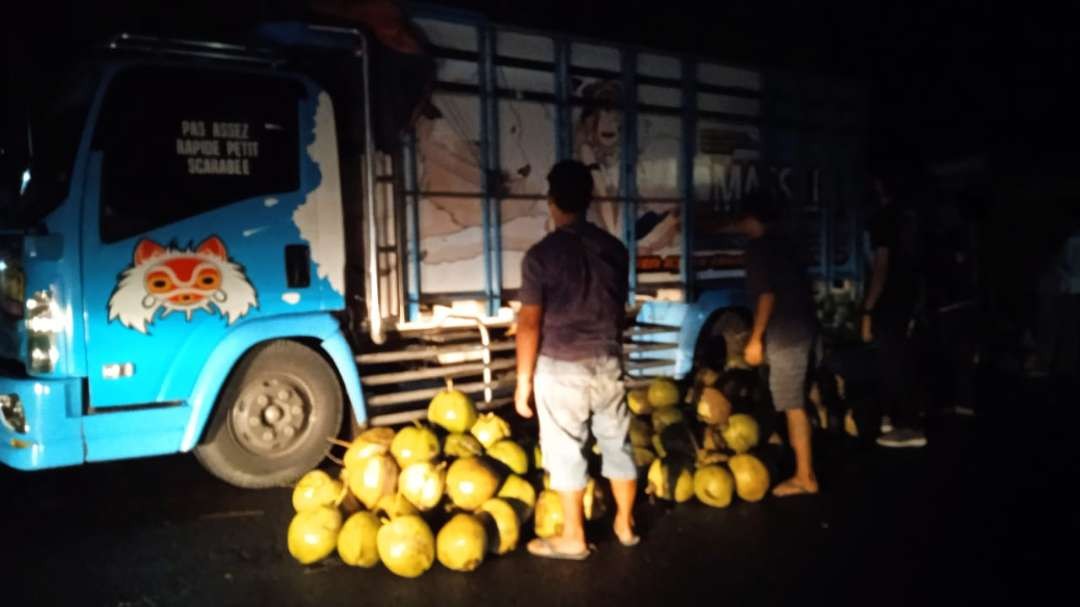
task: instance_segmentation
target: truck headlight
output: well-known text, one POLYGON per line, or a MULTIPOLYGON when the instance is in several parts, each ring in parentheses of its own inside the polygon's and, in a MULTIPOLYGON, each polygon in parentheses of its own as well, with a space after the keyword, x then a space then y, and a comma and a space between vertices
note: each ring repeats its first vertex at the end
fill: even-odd
POLYGON ((47 291, 37 291, 25 303, 25 321, 28 332, 28 358, 31 372, 46 373, 52 372, 59 358, 58 339, 64 328, 64 319, 51 293, 47 291))
POLYGON ((18 396, 14 394, 0 394, 0 419, 2 419, 5 426, 17 433, 26 434, 29 429, 26 423, 25 412, 18 396))

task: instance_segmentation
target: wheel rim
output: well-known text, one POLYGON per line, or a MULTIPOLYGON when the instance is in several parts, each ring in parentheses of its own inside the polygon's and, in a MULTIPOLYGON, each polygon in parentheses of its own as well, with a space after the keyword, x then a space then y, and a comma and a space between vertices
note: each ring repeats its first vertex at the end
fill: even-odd
POLYGON ((311 392, 302 381, 284 374, 272 374, 251 382, 244 388, 233 406, 229 417, 231 430, 238 443, 250 452, 263 456, 279 456, 287 453, 303 443, 314 421, 311 392))

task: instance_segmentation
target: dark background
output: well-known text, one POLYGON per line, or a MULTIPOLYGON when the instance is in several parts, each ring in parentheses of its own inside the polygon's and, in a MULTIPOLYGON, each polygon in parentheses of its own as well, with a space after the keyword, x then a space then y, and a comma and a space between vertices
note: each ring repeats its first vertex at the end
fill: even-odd
MULTIPOLYGON (((933 176, 944 166, 970 166, 962 178, 966 207, 980 234, 981 279, 994 307, 1018 328, 1033 314, 1033 296, 1038 271, 1076 219, 1078 181, 1073 140, 1077 131, 1077 9, 1059 2, 799 2, 795 0, 735 0, 701 3, 672 0, 558 0, 551 2, 456 0, 430 4, 480 12, 497 22, 695 54, 730 63, 816 73, 861 81, 866 88, 871 118, 868 128, 870 164, 902 167, 910 182, 930 193, 941 179, 933 176)), ((304 17, 307 4, 302 0, 194 0, 183 2, 135 2, 131 0, 61 1, 22 5, 17 18, 2 20, 29 50, 18 60, 43 73, 73 48, 98 42, 119 30, 205 37, 235 35, 261 19, 304 17)))
MULTIPOLYGON (((791 593, 803 593, 810 604, 923 604, 934 598, 956 604, 1042 598, 1073 579, 1077 509, 1067 497, 1075 472, 1075 390, 1051 397, 984 364, 977 421, 935 421, 930 449, 917 452, 867 452, 821 440, 824 501, 769 501, 718 512, 700 508, 644 521, 653 547, 642 555, 608 550, 595 566, 566 575, 521 554, 488 564, 471 579, 436 570, 422 584, 400 584, 383 570, 368 574, 296 567, 283 553, 283 530, 290 514, 285 491, 247 492, 226 488, 182 456, 24 474, 0 469, 0 483, 11 496, 0 519, 0 532, 29 572, 3 563, 0 570, 12 572, 13 597, 32 592, 25 604, 189 605, 216 595, 218 604, 359 604, 377 597, 391 604, 473 604, 477 588, 488 597, 516 596, 547 604, 685 602, 707 596, 729 601, 791 603, 791 593), (735 587, 716 595, 718 579, 735 587), (371 590, 357 592, 357 578, 371 590)), ((1060 2, 797 2, 793 0, 725 0, 704 7, 674 0, 561 0, 550 2, 458 0, 448 5, 482 12, 494 21, 702 55, 724 62, 818 73, 861 81, 868 94, 870 163, 900 165, 929 193, 943 185, 932 169, 951 163, 983 168, 969 171, 968 211, 981 236, 981 281, 994 315, 983 334, 1016 344, 1019 330, 1033 318, 1037 272, 1080 209, 1077 163, 1077 11, 1060 2)), ((44 0, 0 9, 0 34, 7 45, 5 68, 44 80, 72 51, 121 31, 212 37, 241 33, 258 20, 304 16, 304 3, 293 0, 192 0, 181 2, 44 0)))

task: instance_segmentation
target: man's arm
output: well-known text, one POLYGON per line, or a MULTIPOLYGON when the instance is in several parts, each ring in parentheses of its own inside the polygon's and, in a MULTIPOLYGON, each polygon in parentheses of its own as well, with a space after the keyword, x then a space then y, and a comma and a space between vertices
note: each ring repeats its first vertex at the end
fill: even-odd
POLYGON ((885 247, 876 247, 871 270, 871 281, 864 301, 861 322, 861 331, 863 340, 869 342, 872 338, 872 329, 870 312, 875 308, 883 292, 889 265, 889 249, 885 247))
POLYGON ((541 321, 543 310, 541 305, 533 304, 524 304, 518 312, 516 340, 517 376, 515 395, 515 408, 522 417, 529 418, 534 414, 529 404, 529 400, 532 394, 532 380, 538 355, 541 321))
POLYGON ((759 296, 756 304, 752 334, 744 352, 745 361, 752 366, 758 366, 764 361, 763 338, 775 305, 775 295, 771 292, 765 292, 759 296))

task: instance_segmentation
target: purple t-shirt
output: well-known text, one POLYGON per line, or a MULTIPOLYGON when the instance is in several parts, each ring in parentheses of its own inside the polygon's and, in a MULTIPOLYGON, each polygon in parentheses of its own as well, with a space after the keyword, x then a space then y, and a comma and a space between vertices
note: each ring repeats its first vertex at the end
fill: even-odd
POLYGON ((746 249, 746 274, 747 290, 752 306, 756 309, 757 300, 763 293, 773 293, 775 297, 774 309, 767 325, 766 338, 769 342, 779 344, 790 344, 808 341, 814 335, 817 325, 816 309, 812 288, 804 258, 794 238, 788 234, 770 231, 762 237, 750 240, 746 249))
POLYGON ((556 359, 573 361, 598 356, 610 355, 619 356, 621 352, 621 332, 624 320, 628 285, 628 251, 622 243, 607 232, 586 221, 580 221, 551 232, 528 250, 522 263, 521 302, 526 305, 541 305, 543 309, 540 354, 556 359))

